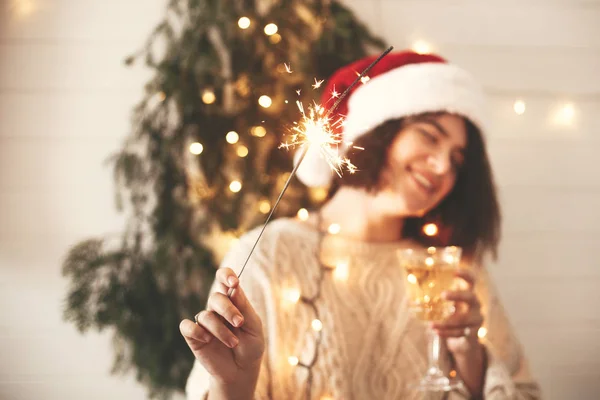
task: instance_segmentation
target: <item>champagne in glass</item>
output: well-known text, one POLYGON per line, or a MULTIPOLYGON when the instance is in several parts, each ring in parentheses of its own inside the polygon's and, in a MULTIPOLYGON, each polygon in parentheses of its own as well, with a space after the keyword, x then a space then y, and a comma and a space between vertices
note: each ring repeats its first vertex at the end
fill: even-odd
MULTIPOLYGON (((454 312, 453 302, 445 300, 441 296, 444 291, 456 290, 458 282, 456 277, 456 273, 462 252, 460 248, 453 246, 448 247, 432 247, 420 249, 402 249, 398 251, 399 262, 405 273, 405 281, 410 310, 417 319, 427 322, 436 322, 443 321, 454 312)), ((432 329, 428 328, 429 343, 428 347, 429 369, 417 387, 422 391, 449 391, 461 386, 460 382, 445 376, 439 365, 440 349, 440 338, 432 329)))

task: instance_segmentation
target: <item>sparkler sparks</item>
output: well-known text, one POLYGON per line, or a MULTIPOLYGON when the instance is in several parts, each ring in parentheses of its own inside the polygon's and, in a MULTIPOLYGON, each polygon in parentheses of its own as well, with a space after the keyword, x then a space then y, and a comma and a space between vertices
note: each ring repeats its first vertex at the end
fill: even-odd
POLYGON ((370 80, 370 77, 363 74, 361 74, 355 71, 355 72, 360 79, 361 83, 365 84, 366 83, 370 80))
POLYGON ((303 104, 297 100, 297 105, 302 117, 300 121, 291 129, 292 134, 289 141, 283 143, 278 147, 288 149, 301 146, 316 146, 325 160, 333 171, 340 177, 344 169, 351 173, 355 173, 357 169, 347 157, 342 157, 340 153, 348 143, 344 143, 340 134, 335 134, 335 128, 339 127, 344 122, 341 117, 333 122, 323 107, 316 104, 309 106, 308 113, 305 112, 303 104))
MULTIPOLYGON (((356 84, 364 78, 370 69, 380 61, 386 55, 394 49, 391 45, 365 69, 339 97, 333 96, 338 99, 326 112, 322 106, 316 105, 309 107, 308 117, 301 103, 297 101, 302 117, 300 123, 296 123, 292 130, 293 134, 290 142, 282 144, 281 147, 286 147, 304 145, 297 162, 285 183, 267 218, 240 271, 238 278, 242 275, 258 243, 277 207, 303 160, 309 147, 316 145, 334 171, 339 175, 344 167, 351 173, 357 170, 347 158, 340 157, 338 152, 342 141, 340 136, 335 134, 333 129, 342 123, 341 119, 331 122, 330 119, 331 115, 356 84)), ((324 82, 315 80, 315 84, 319 86, 324 82)), ((233 290, 228 291, 228 298, 233 294, 233 290)), ((297 90, 298 96, 301 90, 297 90)))
POLYGON ((340 93, 336 91, 335 86, 334 84, 334 87, 331 93, 331 97, 334 98, 339 98, 340 94, 340 93))
POLYGON ((312 85, 313 88, 316 89, 320 88, 322 84, 324 81, 325 80, 320 80, 318 81, 315 77, 315 84, 312 85))

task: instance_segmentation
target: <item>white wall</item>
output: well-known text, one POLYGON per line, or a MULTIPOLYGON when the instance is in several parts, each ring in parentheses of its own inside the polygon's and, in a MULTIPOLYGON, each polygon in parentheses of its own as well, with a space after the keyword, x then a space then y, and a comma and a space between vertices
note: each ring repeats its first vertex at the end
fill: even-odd
MULTIPOLYGON (((550 0, 455 0, 346 0, 370 27, 400 49, 420 39, 430 42, 433 48, 480 77, 492 99, 493 130, 488 134, 490 152, 499 183, 505 215, 504 236, 500 261, 492 267, 505 303, 548 399, 592 399, 600 389, 600 312, 600 271, 592 260, 600 232, 600 170, 593 161, 600 149, 600 124, 594 116, 600 113, 600 27, 600 1, 550 0), (575 120, 571 126, 558 126, 551 121, 554 108, 571 101, 575 109, 575 120), (526 101, 526 113, 518 117, 511 108, 518 97, 526 101)), ((118 147, 129 128, 129 112, 140 97, 148 73, 141 68, 125 69, 121 60, 140 45, 163 14, 165 0, 0 0, 0 361, 0 399, 142 399, 146 392, 130 378, 110 377, 111 356, 109 334, 80 336, 72 326, 61 321, 61 307, 67 284, 60 275, 61 259, 69 246, 82 238, 120 230, 123 218, 114 212, 111 172, 102 162, 118 147)))
POLYGON ((143 399, 147 392, 131 378, 111 377, 112 353, 109 333, 81 336, 72 325, 62 322, 61 309, 67 283, 60 275, 61 260, 70 245, 84 238, 121 230, 122 218, 114 209, 111 170, 103 162, 118 148, 129 129, 129 116, 132 108, 141 98, 144 83, 150 75, 141 68, 125 69, 122 60, 141 45, 150 31, 162 17, 166 1, 130 0, 0 0, 0 361, 0 399, 13 400, 58 399, 143 399))

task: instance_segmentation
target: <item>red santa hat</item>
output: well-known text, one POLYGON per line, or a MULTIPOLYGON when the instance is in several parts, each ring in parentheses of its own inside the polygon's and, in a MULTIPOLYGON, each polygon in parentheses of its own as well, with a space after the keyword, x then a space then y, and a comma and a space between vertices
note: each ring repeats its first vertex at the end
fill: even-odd
MULTIPOLYGON (((388 54, 368 72, 368 81, 357 84, 339 105, 332 118, 336 119, 335 114, 346 118, 340 133, 344 142, 351 142, 388 120, 429 112, 448 112, 466 117, 483 131, 485 131, 484 100, 483 90, 469 73, 457 66, 449 63, 439 56, 431 54, 419 54, 412 51, 402 51, 388 54)), ((317 148, 313 147, 309 149, 297 172, 298 178, 306 185, 312 187, 326 186, 330 183, 333 173, 317 148)), ((333 106, 332 92, 341 93, 346 90, 362 71, 376 59, 375 55, 360 60, 341 68, 328 80, 321 99, 321 105, 326 108, 333 106)), ((298 151, 295 162, 298 162, 298 151)))

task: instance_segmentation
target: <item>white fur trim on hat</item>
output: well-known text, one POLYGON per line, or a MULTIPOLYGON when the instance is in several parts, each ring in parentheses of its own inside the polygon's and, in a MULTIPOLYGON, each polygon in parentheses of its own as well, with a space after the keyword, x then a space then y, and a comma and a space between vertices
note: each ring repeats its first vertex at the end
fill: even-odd
POLYGON ((468 118, 481 129, 485 131, 484 96, 481 87, 466 71, 454 65, 445 63, 421 63, 407 65, 390 71, 372 79, 366 84, 358 88, 348 100, 348 112, 344 125, 344 140, 352 141, 387 120, 429 112, 443 111, 458 114, 468 118))
MULTIPOLYGON (((382 123, 388 120, 429 112, 438 112, 443 111, 464 116, 485 132, 486 128, 485 100, 482 88, 466 71, 452 64, 436 62, 405 65, 375 77, 354 91, 348 100, 348 112, 343 127, 343 137, 345 142, 351 142, 382 123)), ((297 171, 299 179, 308 186, 328 186, 332 175, 330 169, 317 150, 311 156, 307 155, 297 171)))
MULTIPOLYGON (((308 149, 304 158, 296 173, 301 182, 310 187, 327 187, 331 181, 333 175, 333 171, 316 145, 311 145, 308 149)), ((304 148, 299 148, 294 155, 294 165, 298 165, 297 164, 304 148)))

